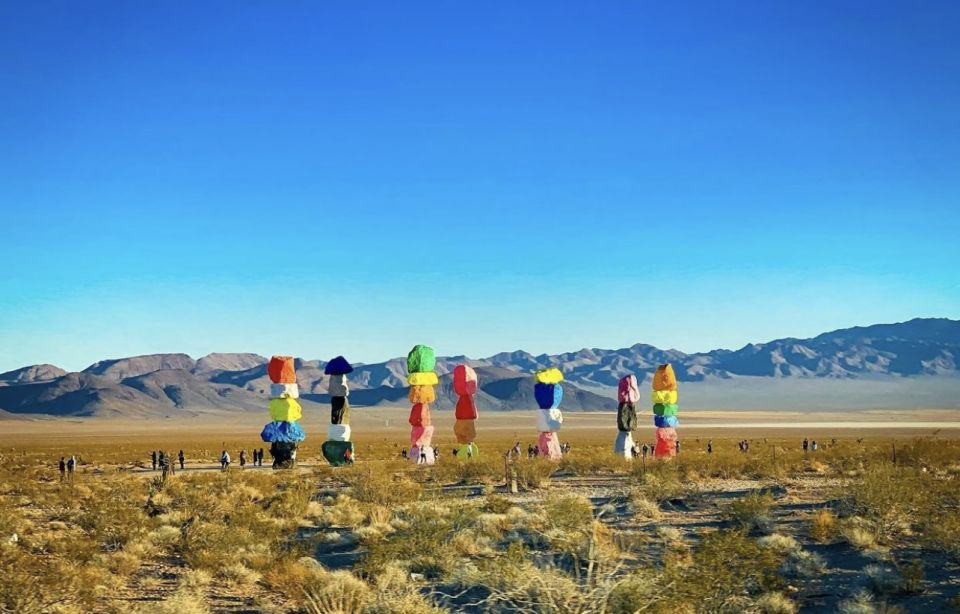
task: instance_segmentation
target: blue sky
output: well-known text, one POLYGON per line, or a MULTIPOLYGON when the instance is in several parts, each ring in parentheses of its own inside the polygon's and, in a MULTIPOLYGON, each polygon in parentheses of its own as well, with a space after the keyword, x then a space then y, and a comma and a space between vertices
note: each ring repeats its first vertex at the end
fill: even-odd
POLYGON ((482 355, 521 348, 536 353, 647 343, 696 351, 920 316, 960 317, 960 2, 637 2, 601 3, 326 2, 149 4, 124 2, 2 3, 0 22, 0 371, 43 361, 78 370, 98 359, 164 351, 250 351, 373 361, 404 354, 415 343, 430 343, 442 354, 482 355))

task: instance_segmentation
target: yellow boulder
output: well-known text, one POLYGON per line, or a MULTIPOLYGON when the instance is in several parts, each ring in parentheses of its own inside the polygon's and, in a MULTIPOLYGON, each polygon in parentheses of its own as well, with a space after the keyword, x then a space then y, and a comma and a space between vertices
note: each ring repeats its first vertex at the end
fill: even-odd
POLYGON ((410 373, 407 379, 408 386, 419 386, 423 385, 428 386, 435 386, 439 384, 438 376, 435 372, 431 371, 427 372, 420 372, 410 373))
POLYGON ((302 418, 302 408, 297 400, 289 397, 271 399, 268 406, 270 416, 273 421, 289 422, 298 421, 302 418))
POLYGON ((653 390, 651 396, 651 401, 655 404, 660 404, 667 405, 676 404, 678 401, 678 392, 675 390, 653 390))
POLYGON ((547 369, 539 370, 534 375, 535 380, 539 383, 546 384, 556 384, 561 382, 565 379, 562 373, 558 368, 549 368, 547 369))

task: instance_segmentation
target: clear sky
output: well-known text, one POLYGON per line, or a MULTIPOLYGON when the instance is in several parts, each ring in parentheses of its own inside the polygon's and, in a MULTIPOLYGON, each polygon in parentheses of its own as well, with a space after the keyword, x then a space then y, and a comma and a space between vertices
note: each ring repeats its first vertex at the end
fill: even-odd
POLYGON ((921 316, 960 316, 960 1, 656 2, 617 2, 1 2, 0 24, 0 371, 44 361, 79 370, 95 360, 154 352, 252 351, 372 362, 405 353, 416 342, 432 344, 439 353, 479 356, 516 348, 538 353, 648 343, 690 352, 921 316))

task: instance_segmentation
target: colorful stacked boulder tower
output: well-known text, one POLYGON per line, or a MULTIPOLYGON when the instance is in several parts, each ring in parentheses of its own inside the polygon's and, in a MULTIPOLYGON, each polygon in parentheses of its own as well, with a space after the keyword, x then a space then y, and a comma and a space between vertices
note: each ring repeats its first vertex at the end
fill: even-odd
POLYGON ((271 398, 269 402, 269 412, 272 421, 265 426, 261 433, 262 440, 271 444, 270 453, 273 458, 273 469, 292 468, 295 464, 298 444, 305 439, 305 434, 298 422, 302 417, 302 408, 298 401, 299 391, 296 377, 294 357, 288 356, 273 356, 268 363, 268 375, 271 381, 271 398))
POLYGON ((562 453, 557 433, 560 429, 563 419, 559 406, 563 396, 563 389, 561 385, 564 377, 561 371, 555 367, 536 371, 534 377, 535 381, 534 392, 535 399, 540 409, 537 420, 537 426, 539 433, 538 445, 540 455, 555 460, 561 460, 562 453))
POLYGON ((322 444, 321 450, 324 457, 332 466, 339 466, 353 461, 354 447, 351 441, 350 410, 348 399, 349 391, 347 376, 353 369, 349 362, 342 356, 336 356, 326 366, 324 372, 329 377, 328 388, 331 404, 331 423, 329 427, 327 440, 322 444))
POLYGON ((432 437, 434 430, 431 419, 430 405, 436 401, 436 390, 439 380, 434 370, 436 365, 434 350, 427 346, 418 344, 408 353, 407 362, 409 391, 408 398, 412 405, 409 421, 411 428, 411 449, 408 457, 415 463, 435 464, 435 459, 432 444, 432 437))
POLYGON ((679 424, 678 417, 678 401, 677 380, 671 364, 663 364, 658 366, 653 378, 651 398, 653 406, 655 428, 655 441, 654 456, 658 458, 670 458, 676 454, 677 435, 676 428, 679 424))
POLYGON ((453 369, 453 388, 458 397, 455 412, 455 419, 454 432, 457 442, 461 444, 456 453, 457 457, 464 460, 472 459, 478 457, 478 449, 474 442, 476 435, 475 421, 478 415, 474 397, 478 389, 478 378, 474 369, 467 365, 461 364, 453 369))
POLYGON ((618 405, 617 422, 618 432, 614 446, 614 453, 629 460, 632 459, 632 450, 634 443, 631 432, 637 429, 637 417, 635 404, 640 400, 640 394, 637 379, 632 373, 620 379, 618 387, 618 405))

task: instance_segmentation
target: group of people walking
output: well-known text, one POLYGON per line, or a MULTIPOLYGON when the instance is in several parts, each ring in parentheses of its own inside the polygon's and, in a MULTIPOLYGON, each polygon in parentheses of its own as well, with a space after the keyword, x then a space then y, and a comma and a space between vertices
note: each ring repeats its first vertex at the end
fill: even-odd
MULTIPOLYGON (((262 467, 265 453, 263 448, 262 448, 252 450, 252 465, 262 467)), ((221 454, 220 458, 221 470, 227 470, 232 460, 228 451, 224 449, 221 454)), ((244 468, 247 464, 248 457, 247 456, 246 450, 241 450, 238 455, 240 468, 244 468)))
POLYGON ((76 457, 72 455, 67 459, 61 456, 59 463, 60 482, 67 480, 73 480, 75 470, 77 463, 76 457))
MULTIPOLYGON (((158 470, 158 467, 162 472, 173 471, 174 469, 174 462, 169 454, 162 450, 158 451, 155 450, 151 452, 151 464, 153 470, 158 470)), ((182 449, 178 453, 176 458, 181 470, 184 469, 185 463, 185 455, 182 449)))

